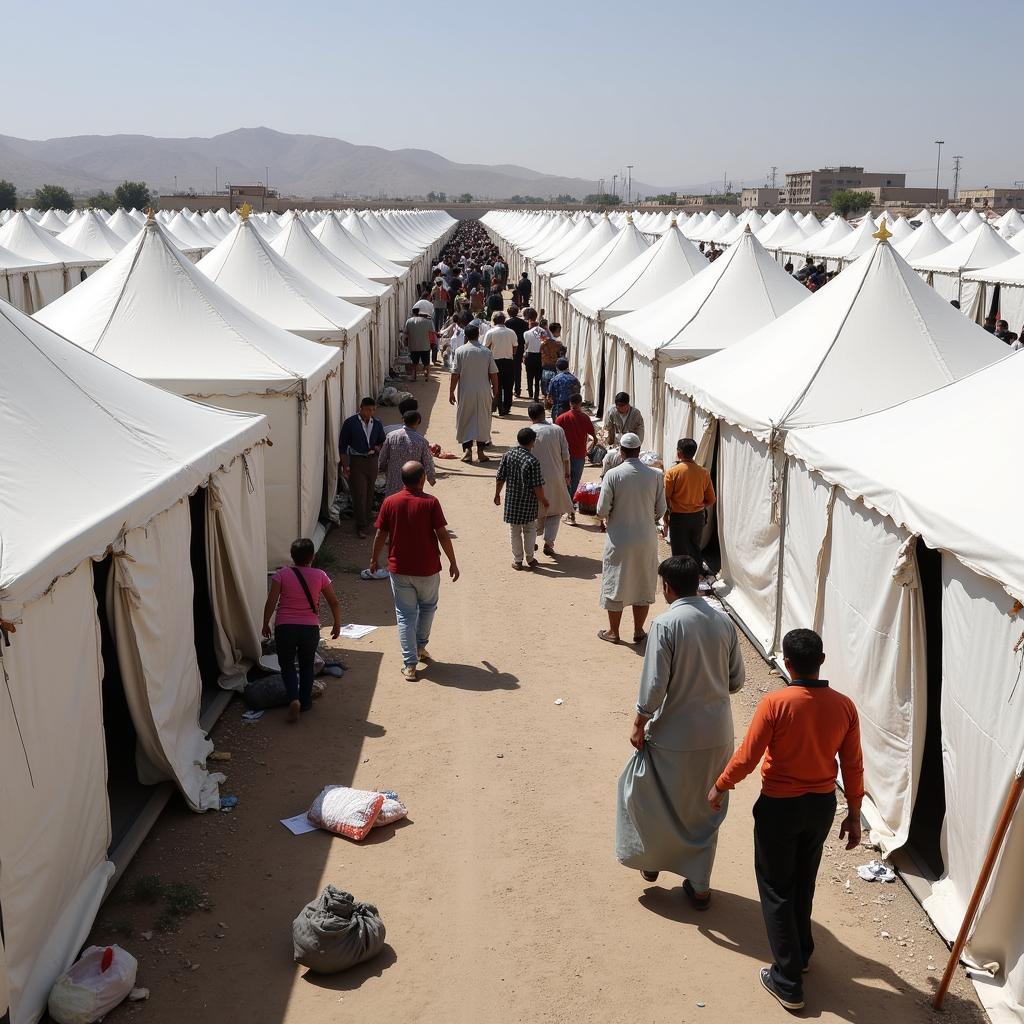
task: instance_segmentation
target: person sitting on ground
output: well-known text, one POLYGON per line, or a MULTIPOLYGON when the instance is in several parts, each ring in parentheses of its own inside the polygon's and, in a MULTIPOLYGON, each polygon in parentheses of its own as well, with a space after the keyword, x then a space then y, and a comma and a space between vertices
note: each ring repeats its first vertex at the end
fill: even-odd
POLYGON ((338 638, 342 624, 340 604, 333 589, 330 577, 322 570, 312 566, 315 553, 313 541, 307 538, 299 538, 292 543, 290 551, 293 564, 279 569, 273 576, 264 610, 262 632, 264 639, 271 636, 271 617, 275 619, 273 633, 280 670, 289 701, 287 722, 298 722, 300 713, 311 710, 315 657, 320 638, 319 602, 322 596, 327 603, 333 616, 332 639, 338 638))
POLYGON ((815 884, 823 848, 836 814, 837 755, 842 774, 847 813, 838 831, 848 850, 857 849, 861 839, 860 809, 864 793, 864 774, 858 713, 855 703, 819 677, 825 657, 820 636, 810 629, 795 629, 786 634, 782 643, 785 669, 792 682, 781 690, 770 692, 760 701, 744 739, 706 797, 712 809, 719 810, 728 791, 753 772, 763 757, 761 794, 754 806, 754 866, 773 963, 759 970, 759 983, 787 1010, 803 1009, 803 974, 808 971, 814 947, 810 924, 815 884))
POLYGON ((1007 343, 1009 343, 1007 336, 1010 333, 1008 323, 1005 319, 998 319, 995 324, 995 337, 1007 343))
POLYGON ((616 438, 626 433, 633 433, 637 435, 642 443, 645 431, 643 417, 639 410, 631 406, 629 393, 619 392, 614 397, 614 407, 607 412, 604 425, 607 432, 609 449, 616 443, 616 438))

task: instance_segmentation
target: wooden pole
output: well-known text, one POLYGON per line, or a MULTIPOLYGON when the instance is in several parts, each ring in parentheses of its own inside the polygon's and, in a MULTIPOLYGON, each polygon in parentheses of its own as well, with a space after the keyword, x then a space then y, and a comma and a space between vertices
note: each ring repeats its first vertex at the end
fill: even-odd
POLYGON ((987 886, 1024 787, 1024 755, 1021 755, 998 822, 956 939, 951 949, 949 959, 944 973, 932 1002, 933 1009, 941 1010, 946 995, 967 940, 983 895, 987 886))

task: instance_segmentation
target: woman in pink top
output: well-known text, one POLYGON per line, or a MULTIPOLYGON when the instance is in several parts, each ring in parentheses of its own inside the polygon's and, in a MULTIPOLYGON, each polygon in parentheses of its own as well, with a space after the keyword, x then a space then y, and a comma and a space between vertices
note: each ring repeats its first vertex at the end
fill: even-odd
POLYGON ((322 595, 326 600, 333 615, 332 639, 338 638, 341 626, 341 609, 327 573, 312 566, 315 550, 312 540, 304 538, 293 541, 290 551, 294 565, 280 568, 274 575, 264 611, 263 637, 271 637, 270 621, 276 609, 274 633, 280 668, 289 699, 288 723, 298 722, 300 711, 311 710, 315 656, 320 636, 319 602, 322 595))

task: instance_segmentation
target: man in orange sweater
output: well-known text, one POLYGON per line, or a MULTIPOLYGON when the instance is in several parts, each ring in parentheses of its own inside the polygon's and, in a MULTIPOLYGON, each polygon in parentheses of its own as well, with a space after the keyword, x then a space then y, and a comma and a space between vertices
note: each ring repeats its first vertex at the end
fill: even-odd
POLYGON ((816 877, 824 844, 835 815, 838 753, 848 810, 839 834, 851 851, 861 840, 860 808, 864 792, 858 710, 849 698, 833 690, 819 676, 824 657, 821 638, 812 630, 797 628, 783 638, 784 665, 792 681, 785 689, 767 694, 759 704, 743 741, 707 796, 710 805, 717 810, 725 794, 752 772, 764 754, 761 795, 754 806, 755 873, 774 963, 759 970, 761 985, 789 1011, 804 1008, 802 974, 808 970, 813 948, 811 916, 816 877))

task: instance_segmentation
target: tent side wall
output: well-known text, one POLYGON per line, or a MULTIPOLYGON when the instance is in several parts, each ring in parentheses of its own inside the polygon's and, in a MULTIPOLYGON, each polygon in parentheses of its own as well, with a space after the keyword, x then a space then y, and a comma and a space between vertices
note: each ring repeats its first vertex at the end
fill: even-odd
POLYGON ((102 664, 91 563, 85 562, 27 608, 9 647, 0 651, 0 665, 8 683, 0 692, 0 803, 3 808, 3 826, 0 830, 0 895, 13 1024, 26 1024, 42 1015, 52 982, 73 961, 87 936, 114 868, 107 860, 110 830, 101 692, 102 664))

